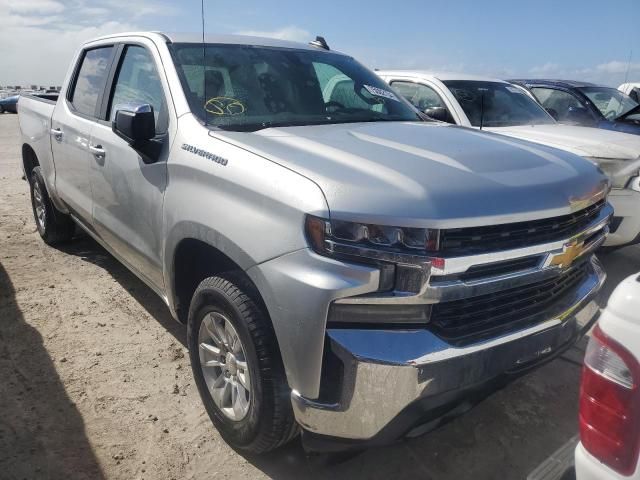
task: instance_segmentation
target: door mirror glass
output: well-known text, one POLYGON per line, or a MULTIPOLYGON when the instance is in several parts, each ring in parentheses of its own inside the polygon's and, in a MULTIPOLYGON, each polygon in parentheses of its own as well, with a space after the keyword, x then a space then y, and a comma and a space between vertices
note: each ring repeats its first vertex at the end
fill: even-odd
POLYGON ((424 109, 424 113, 431 118, 437 120, 444 122, 452 123, 450 114, 446 107, 432 107, 424 109))
POLYGON ((112 131, 132 145, 150 140, 155 137, 156 133, 155 128, 155 118, 153 108, 150 104, 122 104, 115 107, 116 112, 112 122, 112 131))

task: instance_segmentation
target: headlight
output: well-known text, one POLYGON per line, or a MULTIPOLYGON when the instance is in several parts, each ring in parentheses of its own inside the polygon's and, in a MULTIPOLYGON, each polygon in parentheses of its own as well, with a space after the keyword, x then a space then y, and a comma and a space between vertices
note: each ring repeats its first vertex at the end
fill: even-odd
POLYGON ((614 159, 604 158, 588 157, 586 158, 596 164, 610 179, 612 183, 612 187, 620 189, 626 187, 631 178, 638 176, 640 168, 640 158, 636 160, 614 159))
POLYGON ((305 230, 308 241, 315 252, 321 255, 374 264, 380 268, 380 291, 393 290, 397 292, 418 293, 425 282, 426 267, 442 272, 445 268, 445 259, 436 256, 439 248, 439 231, 435 229, 395 227, 325 219, 307 215, 305 223, 305 230))
MULTIPOLYGON (((444 269, 445 260, 435 256, 438 250, 439 230, 419 228, 396 227, 326 219, 307 215, 305 222, 305 230, 308 241, 314 251, 321 255, 359 262, 375 264, 380 270, 380 280, 379 291, 393 291, 393 295, 416 295, 427 282, 428 271, 426 267, 433 269, 444 269)), ((369 324, 395 326, 423 324, 428 322, 431 306, 422 304, 394 305, 343 304, 336 302, 331 305, 328 317, 328 326, 337 326, 369 324)))
POLYGON ((367 224, 337 220, 329 220, 313 216, 307 215, 305 225, 307 239, 314 250, 320 254, 330 256, 354 256, 400 264, 423 264, 434 259, 429 256, 437 253, 438 249, 439 231, 432 229, 399 227, 367 224))

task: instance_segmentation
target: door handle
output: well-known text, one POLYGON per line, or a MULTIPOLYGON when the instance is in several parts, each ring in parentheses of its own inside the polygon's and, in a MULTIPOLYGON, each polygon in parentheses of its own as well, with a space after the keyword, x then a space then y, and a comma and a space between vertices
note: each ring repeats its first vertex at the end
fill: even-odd
POLYGON ((50 134, 54 137, 56 141, 61 141, 63 136, 63 133, 61 129, 59 128, 52 129, 50 130, 50 134))
POLYGON ((89 149, 91 153, 92 153, 96 160, 104 160, 105 156, 106 156, 106 152, 102 147, 101 145, 89 145, 89 149))

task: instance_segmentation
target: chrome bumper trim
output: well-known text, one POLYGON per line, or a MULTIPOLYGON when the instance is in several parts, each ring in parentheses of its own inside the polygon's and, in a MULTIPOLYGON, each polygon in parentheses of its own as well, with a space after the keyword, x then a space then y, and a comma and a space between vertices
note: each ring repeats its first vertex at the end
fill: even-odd
POLYGON ((305 398, 294 390, 291 395, 295 416, 300 425, 311 432, 328 436, 361 440, 371 439, 413 401, 436 397, 486 383, 505 373, 514 372, 541 361, 565 347, 584 333, 599 311, 598 294, 606 276, 597 259, 593 256, 589 274, 572 295, 546 312, 540 314, 540 321, 533 326, 492 339, 461 347, 452 346, 428 330, 383 330, 329 329, 327 333, 337 354, 346 366, 340 401, 334 404, 327 404, 305 398))

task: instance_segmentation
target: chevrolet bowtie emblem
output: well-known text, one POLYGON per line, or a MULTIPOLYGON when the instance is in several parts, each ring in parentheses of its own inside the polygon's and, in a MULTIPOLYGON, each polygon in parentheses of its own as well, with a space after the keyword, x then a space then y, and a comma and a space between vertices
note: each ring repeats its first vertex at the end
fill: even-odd
POLYGON ((549 262, 549 266, 557 266, 561 268, 566 268, 570 266, 574 261, 584 253, 585 249, 584 242, 571 245, 565 245, 563 253, 554 255, 549 262))

